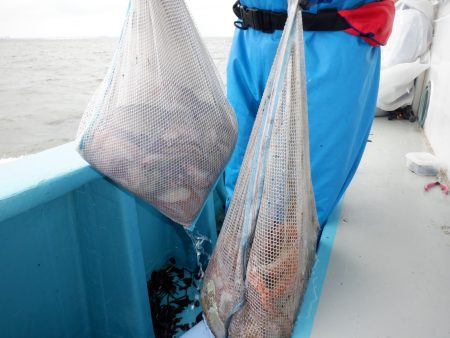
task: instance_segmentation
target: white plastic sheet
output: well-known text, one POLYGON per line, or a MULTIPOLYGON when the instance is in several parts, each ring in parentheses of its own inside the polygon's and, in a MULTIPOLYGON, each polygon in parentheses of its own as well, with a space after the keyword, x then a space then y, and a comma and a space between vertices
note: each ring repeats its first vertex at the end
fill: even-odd
POLYGON ((429 48, 431 41, 433 28, 432 24, 433 16, 433 8, 431 4, 428 0, 401 0, 396 3, 396 14, 392 34, 388 43, 382 50, 380 88, 378 98, 377 107, 383 110, 391 111, 407 105, 411 105, 414 95, 414 80, 423 72, 429 68, 429 48))

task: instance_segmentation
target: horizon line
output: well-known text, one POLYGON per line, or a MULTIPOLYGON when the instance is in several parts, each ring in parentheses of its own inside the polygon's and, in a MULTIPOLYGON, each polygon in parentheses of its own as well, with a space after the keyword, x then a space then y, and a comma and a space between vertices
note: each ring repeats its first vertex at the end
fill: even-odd
MULTIPOLYGON (((120 36, 110 35, 88 36, 35 36, 37 37, 31 36, 0 36, 0 40, 66 40, 89 39, 96 39, 105 38, 118 39, 120 36)), ((203 38, 232 38, 232 35, 199 35, 203 38)))

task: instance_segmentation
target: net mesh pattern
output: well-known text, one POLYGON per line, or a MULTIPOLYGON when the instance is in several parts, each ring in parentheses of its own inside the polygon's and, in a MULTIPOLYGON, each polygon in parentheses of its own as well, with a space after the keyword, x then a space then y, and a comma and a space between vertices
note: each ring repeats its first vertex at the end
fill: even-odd
POLYGON ((315 257, 318 224, 310 174, 308 133, 302 24, 297 2, 290 2, 288 19, 259 109, 230 206, 215 249, 207 268, 202 295, 203 310, 209 326, 216 337, 290 337, 293 326, 315 257))
POLYGON ((202 42, 183 0, 132 0, 130 5, 120 41, 108 73, 89 104, 83 116, 78 132, 79 152, 94 167, 117 183, 149 202, 164 214, 178 223, 188 226, 195 220, 207 196, 230 157, 237 138, 237 125, 234 114, 224 94, 224 89, 212 60, 202 42))

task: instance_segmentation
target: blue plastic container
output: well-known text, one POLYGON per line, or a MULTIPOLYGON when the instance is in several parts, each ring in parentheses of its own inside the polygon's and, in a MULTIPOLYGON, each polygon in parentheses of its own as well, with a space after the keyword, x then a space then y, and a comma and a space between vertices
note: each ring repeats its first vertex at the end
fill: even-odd
MULTIPOLYGON (((181 226, 173 223, 147 204, 137 199, 100 175, 78 156, 69 144, 0 166, 0 337, 154 337, 146 283, 152 271, 163 266, 170 257, 175 257, 178 264, 193 268, 197 264, 191 241, 181 226)), ((214 203, 210 197, 195 228, 216 242, 216 231, 214 203)))
MULTIPOLYGON (((145 338, 154 336, 146 283, 153 271, 162 267, 170 257, 176 257, 177 264, 194 269, 198 263, 192 243, 182 227, 170 221, 154 209, 104 178, 79 157, 71 143, 0 166, 0 337, 16 338, 25 337, 122 337, 145 338)), ((292 338, 306 338, 310 336, 339 218, 340 208, 336 208, 323 232, 318 248, 318 258, 313 270, 292 338)), ((217 240, 215 214, 226 200, 223 182, 216 189, 208 201, 196 225, 198 231, 212 240, 213 246, 217 240)))

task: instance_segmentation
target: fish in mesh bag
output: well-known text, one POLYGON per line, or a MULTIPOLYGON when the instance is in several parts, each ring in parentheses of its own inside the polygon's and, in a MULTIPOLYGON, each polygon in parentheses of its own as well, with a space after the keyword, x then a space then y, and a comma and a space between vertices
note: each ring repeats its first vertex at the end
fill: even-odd
POLYGON ((299 0, 289 2, 288 18, 257 115, 230 206, 216 246, 206 272, 201 297, 204 314, 208 325, 215 337, 290 337, 292 330, 315 258, 315 250, 319 227, 311 181, 309 157, 309 145, 302 24, 299 0))
POLYGON ((234 112, 226 99, 223 86, 211 57, 204 46, 183 0, 131 0, 120 40, 107 75, 91 100, 82 118, 77 135, 78 151, 85 160, 110 179, 147 201, 172 220, 187 227, 193 224, 213 187, 229 159, 234 148, 237 136, 237 124, 234 112))

